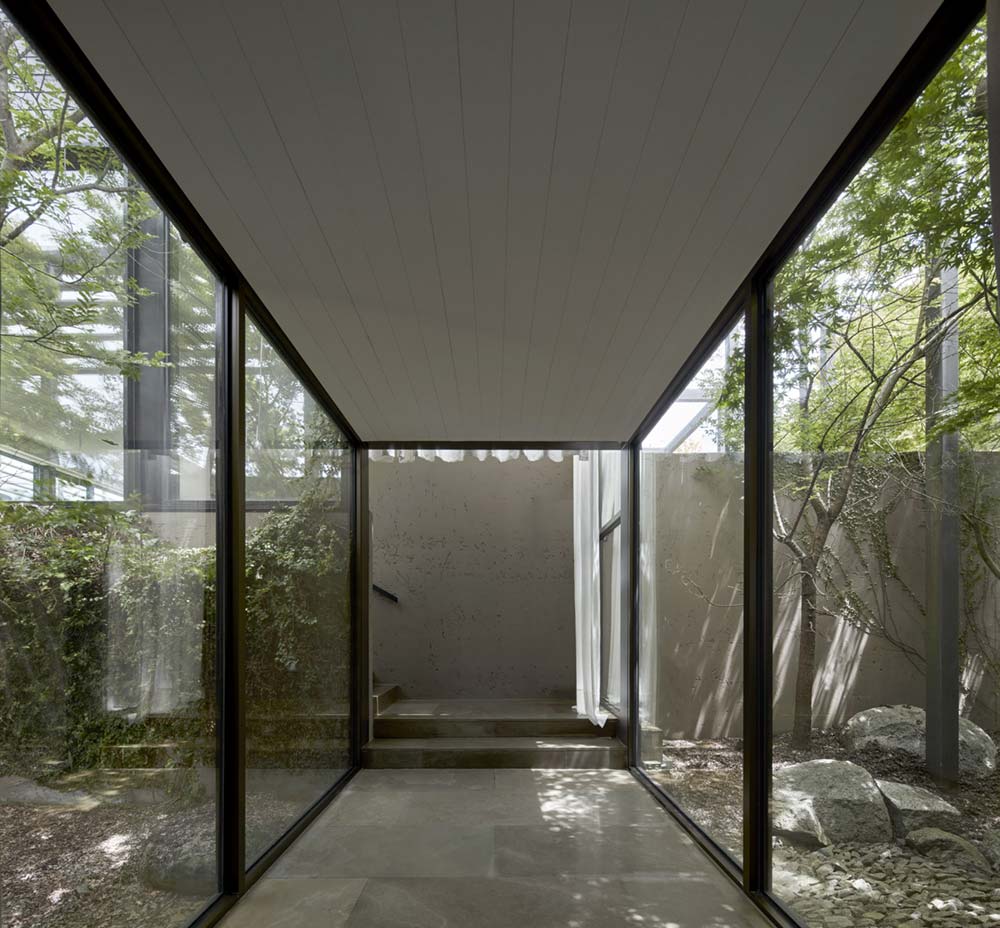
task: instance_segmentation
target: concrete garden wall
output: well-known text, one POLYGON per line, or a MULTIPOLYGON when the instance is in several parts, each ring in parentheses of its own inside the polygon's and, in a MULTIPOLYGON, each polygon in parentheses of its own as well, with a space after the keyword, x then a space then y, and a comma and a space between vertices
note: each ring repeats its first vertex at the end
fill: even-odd
MULTIPOLYGON (((671 738, 706 738, 741 735, 743 490, 741 459, 719 455, 673 454, 649 456, 644 474, 653 471, 655 482, 655 551, 650 564, 655 602, 657 658, 648 668, 655 675, 652 722, 671 738)), ((926 704, 923 665, 879 634, 870 633, 832 613, 819 618, 817 641, 817 675, 814 690, 814 722, 818 728, 840 724, 862 709, 881 704, 926 704)), ((926 552, 926 515, 919 499, 901 500, 888 520, 889 542, 900 577, 911 593, 891 581, 876 595, 866 594, 898 641, 924 655, 926 552)), ((984 647, 996 654, 1000 643, 1000 586, 986 574, 965 591, 956 608, 961 614, 968 653, 964 681, 971 695, 963 712, 988 731, 1000 727, 1000 714, 995 685, 978 654, 984 647), (969 618, 974 620, 978 635, 971 634, 969 618)), ((794 564, 779 545, 775 550, 776 596, 775 641, 775 732, 791 729, 798 641, 799 603, 794 564)), ((846 572, 855 577, 858 590, 866 586, 860 579, 868 566, 874 571, 874 558, 851 548, 842 532, 835 532, 830 545, 846 572)), ((1000 462, 979 455, 976 468, 1000 479, 1000 462)), ((963 565, 968 566, 977 555, 963 547, 963 565)))

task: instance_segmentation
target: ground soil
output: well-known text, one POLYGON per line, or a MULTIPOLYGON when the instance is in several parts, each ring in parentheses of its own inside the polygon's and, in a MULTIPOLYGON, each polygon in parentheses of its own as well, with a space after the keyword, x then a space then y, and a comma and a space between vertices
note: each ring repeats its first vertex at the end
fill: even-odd
MULTIPOLYGON (((799 848, 785 840, 774 839, 774 881, 776 894, 799 912, 800 921, 825 928, 927 924, 951 926, 1000 923, 1000 875, 964 872, 947 863, 924 858, 900 841, 884 845, 847 845, 817 849, 799 848)), ((671 741, 664 745, 664 766, 647 770, 707 833, 739 860, 742 846, 742 743, 738 738, 709 741, 671 741)), ((976 842, 990 829, 1000 829, 1000 772, 978 780, 967 775, 955 784, 936 783, 916 757, 871 748, 849 754, 838 730, 815 732, 809 748, 795 748, 787 734, 776 737, 772 759, 778 765, 822 758, 849 760, 866 768, 875 778, 895 780, 931 790, 955 806, 963 816, 961 836, 976 842)))

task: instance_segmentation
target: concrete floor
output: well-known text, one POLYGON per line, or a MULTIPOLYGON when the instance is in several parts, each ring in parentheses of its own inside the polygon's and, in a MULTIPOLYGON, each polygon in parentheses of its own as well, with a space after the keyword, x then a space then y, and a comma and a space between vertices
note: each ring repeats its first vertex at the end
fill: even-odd
POLYGON ((625 770, 363 770, 221 924, 226 928, 548 928, 601 928, 631 924, 660 928, 762 928, 767 923, 625 770))

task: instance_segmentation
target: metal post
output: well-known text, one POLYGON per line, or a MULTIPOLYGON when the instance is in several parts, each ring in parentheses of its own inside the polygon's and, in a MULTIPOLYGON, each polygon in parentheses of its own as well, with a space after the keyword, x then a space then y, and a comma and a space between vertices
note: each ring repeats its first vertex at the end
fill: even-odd
POLYGON ((744 887, 751 895, 769 892, 771 875, 771 844, 769 810, 771 775, 772 701, 772 421, 773 403, 771 285, 754 279, 747 295, 747 340, 745 446, 744 594, 744 769, 743 869, 744 887))
POLYGON ((220 714, 219 742, 219 868, 221 891, 226 894, 240 894, 246 886, 245 845, 245 601, 244 394, 244 319, 237 293, 220 285, 217 290, 217 330, 219 334, 217 438, 217 554, 218 678, 220 714))
POLYGON ((354 489, 352 500, 352 554, 353 558, 352 589, 353 650, 354 683, 352 697, 354 728, 352 739, 352 765, 360 765, 362 748, 372 737, 371 706, 370 615, 369 602, 372 585, 371 568, 371 532, 369 490, 369 462, 367 445, 353 444, 354 489))
MULTIPOLYGON (((956 781, 959 775, 959 717, 960 701, 959 614, 960 606, 959 435, 951 432, 929 438, 926 451, 927 535, 926 548, 927 590, 926 641, 927 664, 926 681, 926 762, 928 771, 939 780, 956 781)), ((925 390, 926 421, 928 429, 933 429, 948 406, 959 384, 958 325, 953 323, 928 354, 925 390)), ((928 328, 949 318, 958 308, 958 277, 956 268, 944 268, 941 273, 939 298, 928 301, 928 328)))
POLYGON ((623 566, 622 575, 622 619, 627 646, 624 650, 626 673, 624 679, 627 691, 625 727, 627 731, 627 760, 629 767, 639 767, 641 763, 641 737, 639 679, 639 608, 639 536, 638 513, 640 439, 636 438, 626 448, 622 471, 622 506, 621 519, 623 566))
MULTIPOLYGON (((136 378, 125 378, 124 463, 125 496, 139 495, 144 503, 159 504, 170 497, 170 412, 168 367, 143 367, 136 378)), ((128 351, 153 356, 158 352, 169 353, 170 342, 168 301, 169 237, 168 220, 164 213, 160 212, 139 223, 146 238, 138 247, 128 251, 126 258, 126 274, 136 289, 124 312, 124 341, 128 351)))

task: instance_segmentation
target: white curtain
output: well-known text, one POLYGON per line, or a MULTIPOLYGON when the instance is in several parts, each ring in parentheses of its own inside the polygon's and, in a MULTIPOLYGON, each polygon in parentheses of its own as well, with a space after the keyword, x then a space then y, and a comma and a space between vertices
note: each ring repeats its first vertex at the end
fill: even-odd
MULTIPOLYGON (((659 454, 640 451, 640 486, 642 490, 639 501, 639 623, 638 665, 639 677, 639 727, 655 727, 658 722, 657 711, 658 655, 658 616, 656 596, 656 532, 656 499, 658 490, 656 482, 656 467, 659 454)), ((659 750, 654 757, 642 757, 646 761, 660 762, 659 750)))
POLYGON ((623 452, 602 450, 599 453, 600 465, 601 526, 606 525, 614 518, 620 514, 621 506, 620 502, 621 492, 621 464, 623 452))
POLYGON ((601 600, 599 534, 600 530, 599 455, 585 452, 574 457, 573 483, 574 575, 575 605, 577 712, 586 715, 595 725, 603 725, 609 716, 600 707, 601 642, 601 600))

